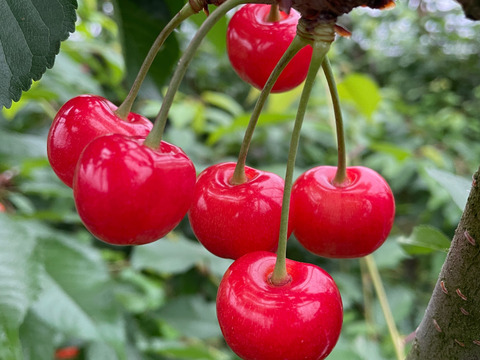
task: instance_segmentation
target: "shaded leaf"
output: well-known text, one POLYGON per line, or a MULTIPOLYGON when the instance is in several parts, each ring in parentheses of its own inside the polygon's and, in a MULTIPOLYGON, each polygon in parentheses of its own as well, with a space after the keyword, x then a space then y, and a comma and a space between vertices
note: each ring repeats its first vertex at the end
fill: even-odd
MULTIPOLYGON (((116 3, 123 31, 123 42, 124 56, 127 68, 127 81, 132 84, 150 48, 161 31, 179 9, 170 9, 174 4, 167 5, 163 2, 144 0, 118 0, 116 3)), ((157 86, 161 87, 170 75, 172 68, 177 61, 179 56, 179 45, 173 33, 165 42, 161 49, 158 53, 149 71, 149 78, 153 80, 157 86)), ((182 2, 177 1, 177 6, 183 6, 182 2)))
POLYGON ((423 225, 415 227, 412 233, 409 237, 400 237, 398 241, 407 252, 412 255, 427 254, 437 251, 447 252, 450 246, 451 242, 441 231, 431 226, 423 225))
POLYGON ((10 108, 12 100, 16 101, 20 99, 22 91, 29 90, 33 80, 39 80, 45 71, 53 66, 55 57, 60 48, 60 42, 68 37, 69 33, 74 31, 77 4, 77 0, 26 0, 22 1, 10 0, 0 1, 0 55, 0 106, 10 108))

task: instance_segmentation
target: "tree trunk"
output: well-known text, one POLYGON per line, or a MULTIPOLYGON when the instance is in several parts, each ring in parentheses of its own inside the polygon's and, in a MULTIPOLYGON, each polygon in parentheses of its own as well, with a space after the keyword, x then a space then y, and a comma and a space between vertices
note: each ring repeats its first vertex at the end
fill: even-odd
POLYGON ((468 199, 467 204, 455 233, 450 249, 422 321, 416 332, 414 344, 406 360, 480 360, 480 232, 480 168, 473 177, 472 189, 468 199))

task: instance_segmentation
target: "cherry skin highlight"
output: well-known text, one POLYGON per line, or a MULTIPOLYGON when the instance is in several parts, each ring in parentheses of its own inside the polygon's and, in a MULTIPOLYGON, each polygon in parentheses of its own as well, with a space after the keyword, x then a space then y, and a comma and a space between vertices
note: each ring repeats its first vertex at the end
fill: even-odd
POLYGON ((268 252, 252 252, 238 259, 232 264, 223 277, 217 293, 217 317, 226 342, 237 355, 244 360, 321 360, 328 356, 336 344, 340 334, 343 320, 343 308, 340 293, 334 281, 326 271, 312 264, 298 262, 287 259, 286 265, 290 280, 287 284, 280 286, 273 285, 270 280, 276 262, 276 255, 268 252))
MULTIPOLYGON (((280 20, 276 22, 267 21, 271 6, 267 4, 247 4, 240 8, 232 17, 227 27, 227 52, 232 66, 236 72, 243 80, 257 88, 262 89, 275 66, 296 35, 296 29, 300 14, 292 8, 289 15, 280 11, 280 20)), ((295 88, 305 80, 312 55, 312 47, 308 45, 299 51, 293 58, 283 71, 273 87, 272 92, 284 92, 295 88)))
POLYGON ((116 106, 105 98, 94 95, 80 95, 69 100, 60 109, 54 119, 47 138, 47 152, 49 161, 55 173, 67 186, 72 187, 74 171, 80 154, 87 144, 99 136, 115 133, 134 136, 147 136, 154 125, 146 118, 134 113, 130 113, 127 120, 123 120, 115 114, 116 106))
POLYGON ((236 163, 231 162, 214 165, 204 170, 197 178, 192 205, 188 214, 191 227, 197 238, 208 250, 219 257, 236 259, 247 253, 260 250, 271 251, 276 251, 279 237, 284 181, 280 176, 269 172, 257 170, 250 167, 245 167, 247 182, 235 186, 231 182, 236 163))
POLYGON ((186 214, 192 200, 196 175, 193 163, 180 148, 162 141, 158 150, 143 145, 145 138, 114 134, 100 137, 92 141, 83 151, 75 172, 73 187, 74 198, 78 213, 87 229, 100 240, 115 245, 139 245, 154 241, 164 236, 176 226, 186 214))
POLYGON ((395 204, 392 192, 386 181, 374 170, 364 167, 347 167, 347 182, 340 186, 332 184, 336 171, 336 167, 328 166, 320 166, 309 170, 300 176, 295 182, 292 189, 291 206, 292 225, 295 237, 309 251, 318 255, 331 258, 355 258, 365 256, 373 252, 383 244, 390 232, 393 224, 395 212, 395 204))

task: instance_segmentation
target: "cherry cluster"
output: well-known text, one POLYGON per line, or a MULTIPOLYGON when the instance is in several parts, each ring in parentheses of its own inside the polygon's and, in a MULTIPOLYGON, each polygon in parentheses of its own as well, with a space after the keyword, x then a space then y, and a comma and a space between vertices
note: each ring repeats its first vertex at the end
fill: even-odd
POLYGON ((321 166, 308 170, 292 184, 293 168, 301 123, 313 80, 320 67, 324 68, 335 105, 338 99, 326 54, 335 25, 330 22, 314 32, 301 25, 302 19, 293 8, 289 14, 279 11, 276 5, 249 4, 240 8, 230 20, 227 33, 227 50, 232 66, 243 80, 262 90, 243 142, 238 161, 213 165, 197 175, 193 163, 180 148, 161 140, 169 107, 179 82, 201 38, 218 18, 240 2, 236 0, 228 0, 209 16, 180 61, 155 123, 130 111, 132 102, 155 53, 173 28, 194 12, 190 4, 186 5, 159 37, 127 99, 119 108, 106 99, 95 95, 82 95, 69 100, 57 113, 48 136, 48 157, 53 170, 64 183, 72 188, 77 211, 86 228, 98 239, 113 245, 142 245, 158 240, 172 230, 187 215, 195 236, 214 255, 235 260, 222 279, 217 296, 217 315, 225 340, 235 353, 244 360, 303 359, 317 360, 326 358, 337 342, 343 322, 343 311, 340 293, 332 277, 318 266, 286 259, 286 242, 292 233, 304 247, 314 254, 331 258, 355 258, 371 254, 385 241, 392 227, 395 210, 394 198, 386 181, 376 171, 363 167, 346 167, 344 145, 339 107, 335 107, 339 148, 339 166, 321 166), (269 93, 292 89, 305 81, 294 130, 285 180, 278 175, 246 166, 245 159, 258 116, 269 93), (298 36, 307 31, 308 37, 298 36))

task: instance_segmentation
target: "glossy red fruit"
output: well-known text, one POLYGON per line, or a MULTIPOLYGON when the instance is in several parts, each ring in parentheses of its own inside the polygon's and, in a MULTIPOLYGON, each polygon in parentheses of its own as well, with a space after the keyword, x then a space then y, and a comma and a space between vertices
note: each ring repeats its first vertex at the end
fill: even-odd
POLYGON ((343 186, 337 186, 332 183, 336 172, 336 167, 326 166, 321 166, 309 170, 300 176, 292 186, 291 207, 292 224, 295 236, 306 249, 320 256, 335 258, 353 258, 360 257, 370 254, 383 244, 390 232, 393 224, 395 212, 395 204, 392 192, 386 181, 375 171, 365 167, 351 167, 347 168, 348 183, 343 186))
POLYGON ((47 152, 49 161, 55 173, 67 186, 72 187, 74 171, 81 152, 89 142, 100 136, 115 133, 134 136, 147 136, 153 126, 151 122, 146 118, 134 113, 130 113, 126 121, 122 120, 115 114, 116 106, 105 98, 94 95, 82 95, 71 99, 64 104, 58 112, 54 119, 47 138, 47 152))
MULTIPOLYGON (((266 21, 270 10, 270 4, 247 4, 240 8, 230 20, 227 30, 227 52, 233 68, 242 79, 257 88, 262 89, 275 66, 296 35, 296 29, 300 14, 293 9, 288 14, 280 12, 281 21, 273 22, 266 21)), ((309 45, 299 51, 283 71, 273 88, 271 92, 283 92, 295 88, 305 80, 312 55, 312 49, 309 45)))
POLYGON ((92 141, 82 152, 74 177, 73 192, 78 214, 89 231, 99 239, 111 244, 120 245, 137 245, 152 242, 162 237, 172 230, 184 217, 190 206, 193 195, 196 175, 193 163, 180 148, 162 141, 159 149, 153 149, 144 145, 144 138, 114 134, 100 137, 92 141))
POLYGON ((282 286, 275 286, 269 280, 275 265, 276 255, 266 252, 254 252, 241 257, 232 264, 225 274, 219 286, 217 297, 217 317, 226 342, 236 354, 244 360, 320 360, 328 356, 338 340, 342 325, 343 315, 341 296, 335 283, 328 273, 315 265, 297 262, 287 259, 286 266, 292 281, 282 286))
POLYGON ((278 244, 284 181, 280 176, 269 172, 257 170, 250 167, 244 167, 248 182, 233 186, 231 182, 236 163, 231 162, 218 164, 208 168, 201 173, 197 180, 193 201, 189 213, 189 218, 192 229, 199 241, 211 252, 219 257, 235 259, 249 252, 262 250, 269 251, 275 251, 278 244))

